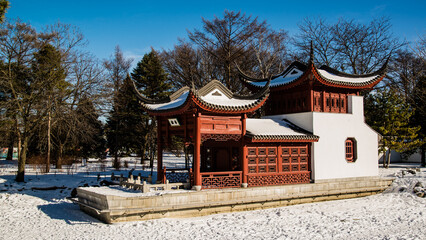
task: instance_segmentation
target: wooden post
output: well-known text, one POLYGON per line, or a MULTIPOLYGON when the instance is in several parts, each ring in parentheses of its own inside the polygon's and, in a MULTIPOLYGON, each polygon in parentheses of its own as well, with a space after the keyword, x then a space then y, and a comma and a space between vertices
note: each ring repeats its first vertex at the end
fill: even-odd
POLYGON ((159 116, 157 119, 157 181, 161 181, 163 183, 163 166, 162 158, 163 156, 162 151, 163 153, 163 148, 161 138, 162 138, 161 123, 161 119, 159 116))
POLYGON ((248 166, 247 151, 247 147, 245 146, 245 142, 244 137, 246 133, 246 118, 247 118, 246 114, 243 114, 241 119, 242 123, 241 143, 242 153, 242 187, 247 187, 247 180, 248 166))
POLYGON ((166 183, 167 179, 166 174, 166 167, 164 167, 163 172, 163 174, 162 183, 166 183))
POLYGON ((328 112, 326 97, 326 92, 324 91, 322 91, 322 98, 323 112, 328 112))
POLYGON ((202 185, 200 169, 201 162, 200 155, 201 136, 200 127, 201 129, 200 118, 201 113, 195 113, 195 125, 194 132, 195 130, 194 139, 194 160, 193 158, 194 164, 194 189, 198 191, 199 190, 201 190, 202 185))

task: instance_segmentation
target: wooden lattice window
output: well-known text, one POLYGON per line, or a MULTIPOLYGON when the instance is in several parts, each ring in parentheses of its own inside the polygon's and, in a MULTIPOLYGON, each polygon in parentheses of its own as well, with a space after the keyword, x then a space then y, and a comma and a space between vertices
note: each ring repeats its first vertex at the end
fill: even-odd
POLYGON ((304 171, 308 171, 308 147, 306 146, 286 146, 281 148, 282 154, 282 169, 281 167, 282 172, 291 172, 304 171))
POLYGON ((277 147, 269 147, 264 146, 266 147, 248 147, 248 165, 249 173, 260 173, 273 172, 277 172, 277 147))
POLYGON ((353 138, 347 138, 345 142, 345 157, 347 162, 355 162, 357 157, 356 150, 357 149, 356 144, 356 140, 353 138))

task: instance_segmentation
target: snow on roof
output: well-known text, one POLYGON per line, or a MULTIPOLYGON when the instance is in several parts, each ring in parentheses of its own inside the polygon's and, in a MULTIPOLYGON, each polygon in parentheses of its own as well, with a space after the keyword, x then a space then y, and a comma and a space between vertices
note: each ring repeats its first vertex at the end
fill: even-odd
POLYGON ((355 83, 359 83, 368 82, 380 76, 381 75, 376 75, 365 77, 357 77, 339 76, 322 69, 317 69, 318 73, 323 77, 327 79, 342 82, 355 83))
POLYGON ((235 106, 237 107, 242 106, 246 106, 252 104, 253 104, 259 100, 257 99, 242 99, 230 98, 217 88, 213 88, 209 93, 204 96, 199 97, 204 101, 211 104, 215 105, 226 106, 235 106))
POLYGON ((255 137, 258 136, 262 136, 266 138, 288 137, 301 138, 317 138, 317 137, 300 128, 288 121, 284 119, 269 118, 257 119, 248 118, 246 121, 246 128, 247 134, 255 137))
MULTIPOLYGON (((295 66, 284 74, 276 78, 271 80, 270 87, 273 87, 281 85, 286 84, 295 80, 299 78, 304 72, 295 66)), ((267 81, 258 82, 250 81, 251 84, 255 86, 261 87, 265 86, 266 82, 267 81)))
POLYGON ((185 103, 186 100, 189 94, 189 90, 187 91, 186 91, 176 99, 172 101, 166 103, 156 104, 146 104, 147 107, 152 110, 166 110, 175 108, 180 106, 185 103))

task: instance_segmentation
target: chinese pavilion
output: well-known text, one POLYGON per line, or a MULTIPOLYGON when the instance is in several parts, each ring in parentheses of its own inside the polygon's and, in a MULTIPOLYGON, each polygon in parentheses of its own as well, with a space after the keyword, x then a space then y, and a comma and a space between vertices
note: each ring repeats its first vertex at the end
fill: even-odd
POLYGON ((199 90, 194 87, 183 87, 166 99, 158 100, 148 99, 136 90, 136 94, 142 106, 149 114, 157 119, 158 134, 157 179, 163 181, 169 178, 168 170, 163 167, 163 150, 171 141, 171 136, 177 136, 184 140, 185 144, 193 147, 193 164, 189 174, 192 186, 197 190, 210 188, 247 187, 317 182, 326 179, 378 176, 377 153, 377 133, 364 123, 363 108, 363 97, 358 95, 361 90, 370 89, 382 80, 385 75, 386 63, 376 72, 364 75, 355 75, 347 74, 325 66, 317 68, 313 61, 313 49, 308 64, 293 62, 280 74, 267 79, 256 79, 248 76, 240 71, 241 81, 252 91, 251 95, 243 96, 233 93, 216 79, 212 81, 199 90), (264 105, 266 116, 260 119, 246 117, 264 105))

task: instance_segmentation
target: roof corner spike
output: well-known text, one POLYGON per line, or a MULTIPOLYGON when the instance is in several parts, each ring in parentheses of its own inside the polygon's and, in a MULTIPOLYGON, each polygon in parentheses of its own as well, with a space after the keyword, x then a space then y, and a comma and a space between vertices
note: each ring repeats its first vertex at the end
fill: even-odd
POLYGON ((269 94, 270 88, 270 84, 273 77, 269 77, 268 80, 268 82, 257 92, 250 95, 245 95, 233 94, 233 97, 239 99, 256 99, 263 98, 267 95, 269 94))
POLYGON ((195 94, 195 90, 196 90, 194 81, 191 81, 191 91, 192 89, 195 94))
POLYGON ((310 44, 310 54, 309 63, 313 63, 314 59, 314 51, 313 42, 311 39, 310 44))
POLYGON ((383 75, 387 72, 388 64, 390 60, 391 56, 392 53, 389 53, 389 55, 386 59, 386 60, 380 69, 379 69, 375 72, 373 73, 379 75, 383 75))
POLYGON ((141 94, 137 88, 135 82, 131 79, 129 75, 126 77, 125 81, 130 81, 133 85, 133 89, 132 89, 136 95, 137 99, 141 101, 144 104, 152 104, 165 103, 170 101, 170 98, 168 97, 166 97, 162 99, 155 100, 147 97, 141 94))

